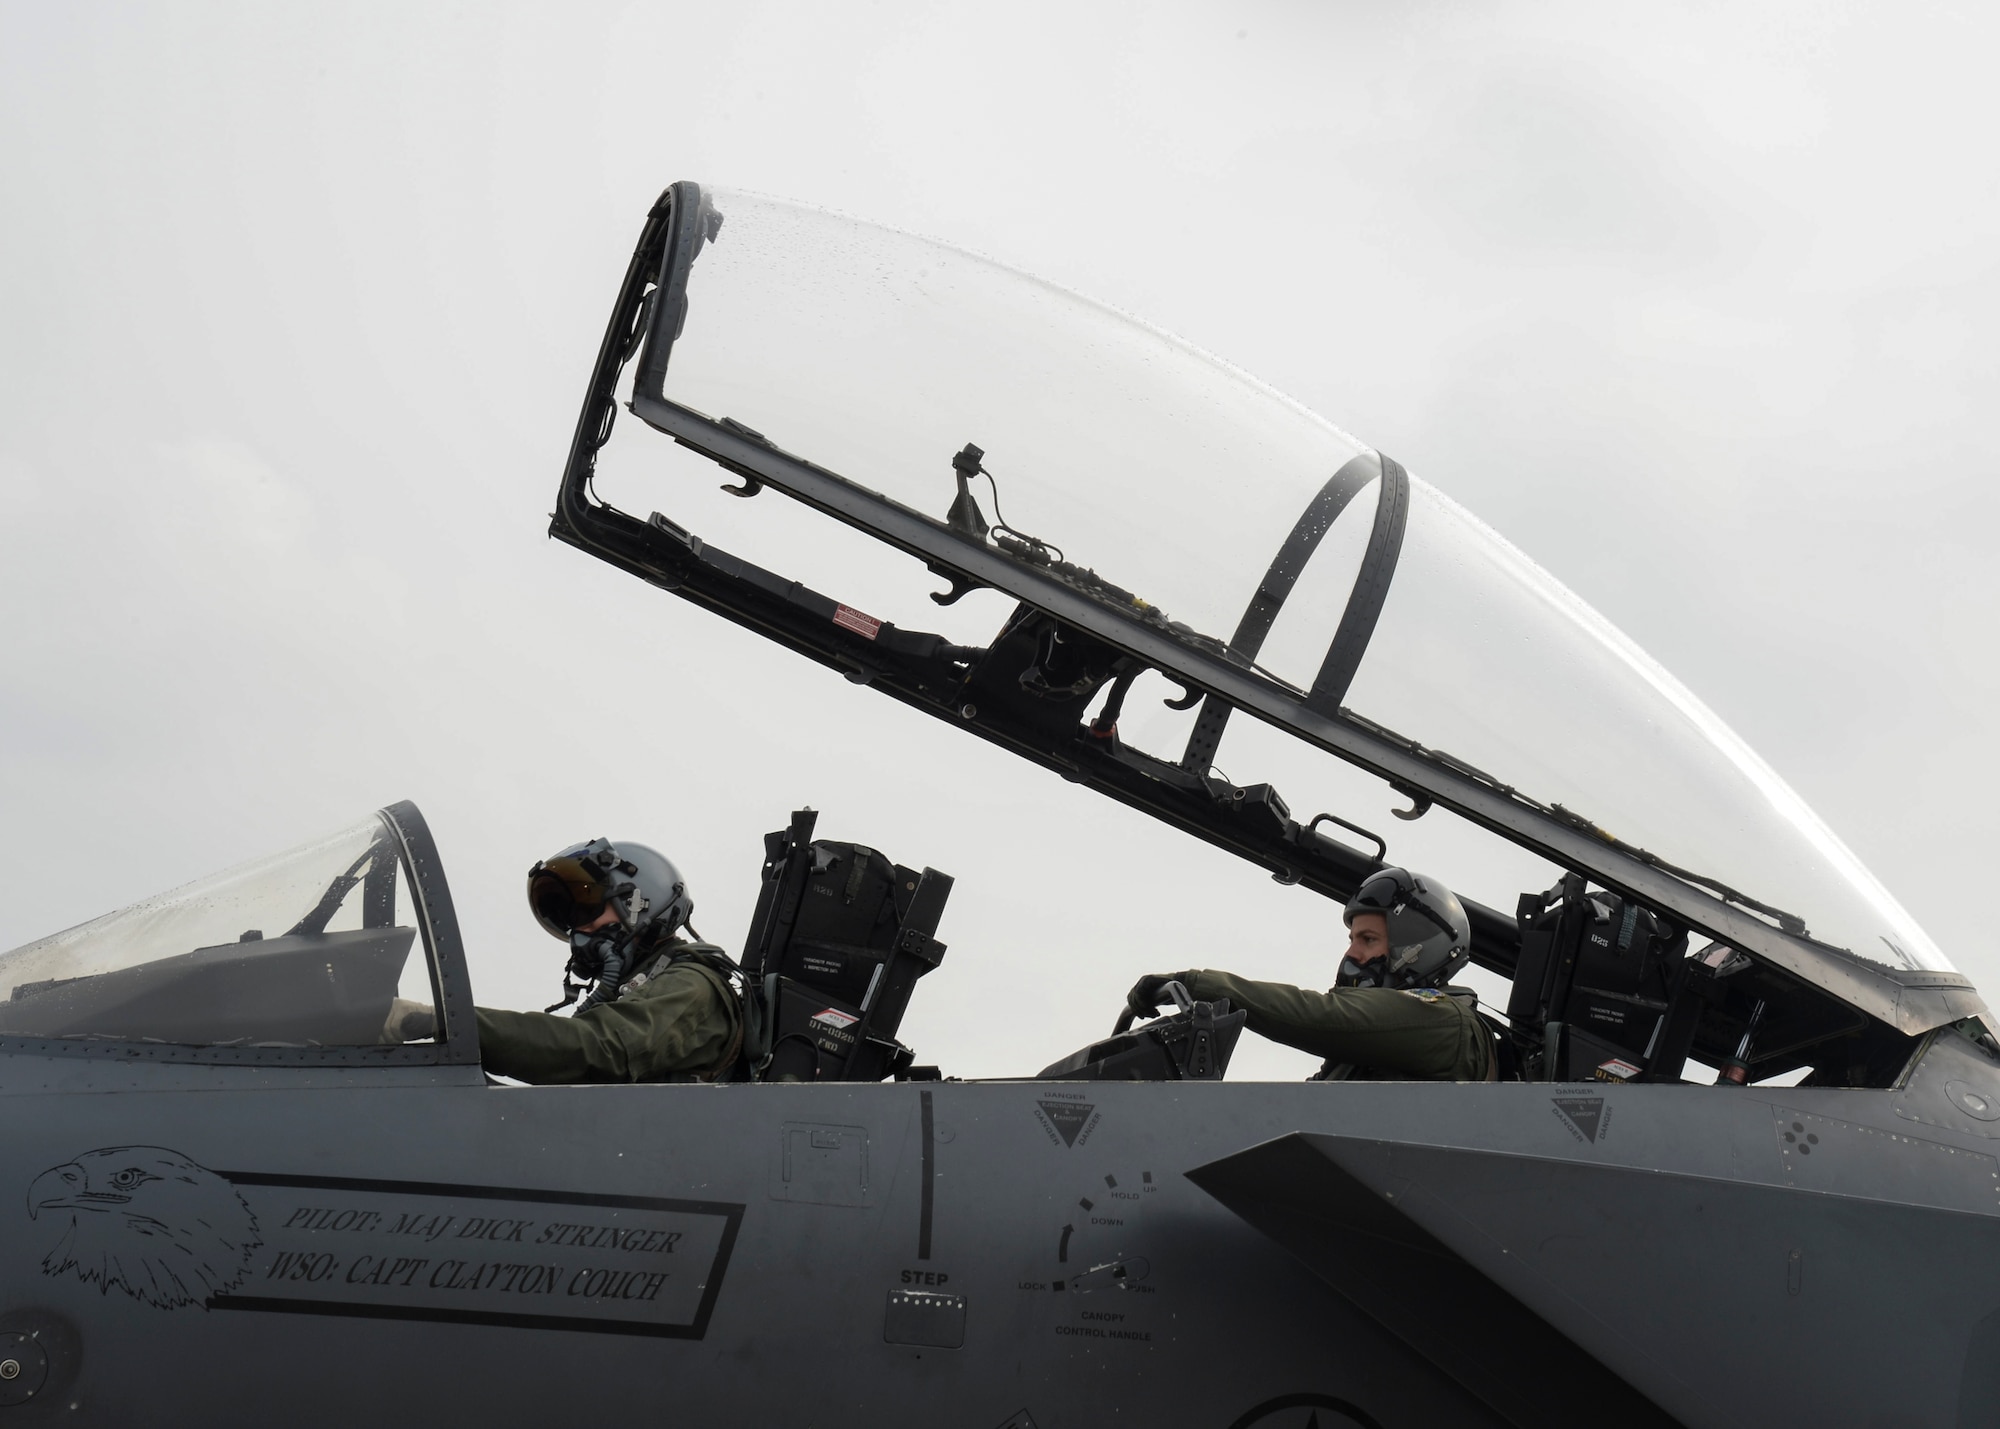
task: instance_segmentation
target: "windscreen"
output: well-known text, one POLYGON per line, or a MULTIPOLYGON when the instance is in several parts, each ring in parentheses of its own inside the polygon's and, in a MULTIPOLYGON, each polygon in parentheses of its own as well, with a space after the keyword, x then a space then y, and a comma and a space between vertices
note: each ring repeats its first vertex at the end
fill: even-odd
MULTIPOLYGON (((743 423, 785 451, 939 519, 954 497, 952 454, 976 443, 998 489, 973 483, 985 517, 1043 542, 1208 638, 1228 640, 1317 494, 1363 447, 1337 428, 1233 368, 1149 326, 1012 269, 924 239, 765 197, 709 189, 719 223, 689 273, 685 324, 672 349, 663 395, 710 417, 743 423)), ((1937 947, 1803 802, 1701 702, 1562 584, 1436 489, 1414 479, 1386 600, 1342 704, 1343 714, 1444 754, 1540 806, 1560 808, 1690 874, 1798 919, 1812 937, 1891 967, 1949 969, 1937 947)), ((1379 480, 1355 495, 1317 544, 1256 657, 1256 669, 1299 702, 1314 683, 1370 547, 1379 480)))
POLYGON ((394 998, 432 1004, 432 982, 410 885, 392 829, 379 814, 278 855, 246 863, 0 955, 0 1036, 37 1039, 114 1040, 204 1046, 351 1046, 390 1042, 385 1029, 394 998))

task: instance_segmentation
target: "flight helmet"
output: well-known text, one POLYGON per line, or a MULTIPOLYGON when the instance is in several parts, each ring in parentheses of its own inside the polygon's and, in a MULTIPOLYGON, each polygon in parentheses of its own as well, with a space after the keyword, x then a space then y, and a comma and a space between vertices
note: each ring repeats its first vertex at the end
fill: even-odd
POLYGON ((1395 867, 1385 867, 1368 876, 1344 907, 1343 922, 1350 927, 1359 913, 1384 914, 1389 948, 1386 956, 1363 965, 1343 956, 1336 979, 1337 986, 1413 989, 1443 986, 1468 963, 1470 955, 1470 921, 1456 896, 1438 880, 1395 867))
POLYGON ((578 929, 596 920, 609 907, 627 935, 645 935, 649 944, 670 936, 690 921, 693 902, 676 867, 659 852, 643 844, 601 838, 565 849, 535 864, 528 874, 528 899, 538 923, 554 937, 571 942, 578 929))

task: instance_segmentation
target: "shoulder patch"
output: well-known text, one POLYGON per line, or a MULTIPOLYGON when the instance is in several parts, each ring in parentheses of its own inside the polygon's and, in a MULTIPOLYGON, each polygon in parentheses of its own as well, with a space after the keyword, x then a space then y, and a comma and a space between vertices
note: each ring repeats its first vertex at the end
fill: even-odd
POLYGON ((1446 1000, 1445 995, 1438 990, 1425 988, 1427 989, 1401 989, 1405 994, 1427 1003, 1436 1003, 1446 1000))

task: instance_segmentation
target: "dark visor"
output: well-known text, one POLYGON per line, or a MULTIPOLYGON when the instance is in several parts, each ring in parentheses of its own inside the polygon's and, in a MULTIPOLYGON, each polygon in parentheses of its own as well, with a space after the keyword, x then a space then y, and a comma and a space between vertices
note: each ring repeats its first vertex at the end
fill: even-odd
POLYGON ((1351 922, 1353 915, 1364 912, 1390 913, 1413 892, 1401 870, 1381 870, 1369 876, 1361 885, 1345 907, 1346 921, 1351 922))
POLYGON ((535 916, 543 928, 558 938, 566 938, 579 927, 595 920, 604 912, 611 890, 601 870, 575 857, 564 855, 539 863, 531 870, 528 881, 528 897, 535 916))

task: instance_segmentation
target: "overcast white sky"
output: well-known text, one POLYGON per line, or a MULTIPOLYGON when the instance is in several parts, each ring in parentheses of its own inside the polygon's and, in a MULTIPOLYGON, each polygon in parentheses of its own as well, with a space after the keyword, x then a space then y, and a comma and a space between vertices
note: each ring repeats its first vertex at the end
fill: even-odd
MULTIPOLYGON (((1793 783, 1975 979, 2000 986, 1990 907, 2000 785, 1986 744, 1995 697, 1995 318, 1999 318, 1996 21, 1985 7, 1353 4, 67 5, 0 0, 0 858, 9 870, 2 948, 409 797, 439 833, 483 1002, 541 1006, 562 955, 527 919, 520 875, 554 846, 605 832, 657 843, 690 873, 706 934, 734 947, 748 919, 762 832, 810 802, 826 830, 957 874, 946 957, 903 1025, 920 1056, 966 1076, 1033 1070, 1102 1031, 1135 973, 1203 963, 1324 985, 1332 975, 1334 910, 545 540, 546 517, 598 337, 641 219, 663 184, 687 176, 814 201, 979 249, 1156 321, 1266 378, 1466 503, 1658 656, 1793 783)), ((1310 1059, 1245 1048, 1242 1071, 1294 1076, 1310 1059)))

